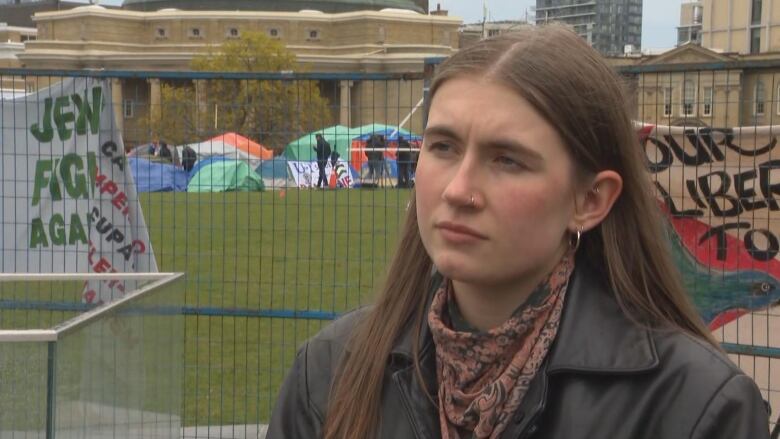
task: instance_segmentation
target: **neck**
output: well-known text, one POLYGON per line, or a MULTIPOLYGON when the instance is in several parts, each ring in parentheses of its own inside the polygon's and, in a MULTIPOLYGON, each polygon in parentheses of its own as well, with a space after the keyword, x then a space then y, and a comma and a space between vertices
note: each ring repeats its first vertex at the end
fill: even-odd
POLYGON ((474 283, 452 280, 453 291, 460 313, 469 324, 481 331, 487 331, 499 326, 509 319, 517 308, 525 303, 534 290, 550 273, 563 257, 564 252, 562 252, 553 258, 551 263, 541 268, 536 272, 527 274, 520 279, 499 284, 474 283))

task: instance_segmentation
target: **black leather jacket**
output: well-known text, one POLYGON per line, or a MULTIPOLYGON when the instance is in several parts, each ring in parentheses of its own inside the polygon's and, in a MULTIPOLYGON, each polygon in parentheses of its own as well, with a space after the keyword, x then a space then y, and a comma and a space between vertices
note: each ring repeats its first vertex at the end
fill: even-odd
MULTIPOLYGON (((578 266, 571 278, 558 335, 544 363, 535 377, 513 421, 500 438, 589 439, 764 439, 769 437, 768 413, 756 384, 722 354, 702 341, 676 331, 649 330, 636 325, 626 318, 607 288, 590 270, 578 266)), ((324 329, 301 348, 282 388, 273 412, 267 436, 271 439, 320 438, 331 379, 352 328, 364 312, 358 311, 346 315, 324 329)), ((400 337, 388 360, 384 381, 379 438, 440 438, 437 410, 416 380, 412 361, 412 330, 400 337)), ((435 354, 432 339, 424 324, 420 355, 423 375, 430 388, 436 389, 435 354)))

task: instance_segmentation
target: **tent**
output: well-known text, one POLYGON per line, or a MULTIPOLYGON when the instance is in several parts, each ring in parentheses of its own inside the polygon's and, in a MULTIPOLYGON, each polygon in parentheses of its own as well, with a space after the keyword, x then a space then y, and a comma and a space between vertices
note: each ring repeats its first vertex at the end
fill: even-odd
POLYGON ((296 185, 294 179, 290 176, 287 158, 282 156, 261 162, 261 165, 256 168, 255 171, 262 179, 266 188, 276 188, 295 187, 296 185))
POLYGON ((127 154, 127 157, 136 157, 150 159, 154 157, 154 153, 153 144, 149 143, 139 145, 130 150, 127 154))
POLYGON ((356 135, 361 137, 365 136, 367 139, 370 134, 375 133, 385 135, 385 137, 393 136, 397 136, 399 133, 407 138, 413 135, 411 132, 397 126, 374 123, 370 123, 359 127, 353 128, 352 131, 356 132, 356 135))
POLYGON ((201 167, 191 178, 187 187, 187 192, 216 192, 239 191, 259 191, 264 190, 264 185, 262 180, 246 162, 239 160, 216 160, 209 164, 201 167))
POLYGON ((225 140, 208 140, 201 142, 192 144, 182 145, 176 147, 181 157, 184 146, 188 146, 194 150, 198 157, 198 161, 211 157, 218 156, 229 159, 246 161, 252 169, 258 166, 262 162, 263 158, 249 153, 242 149, 233 145, 225 140))
POLYGON ((188 177, 190 180, 203 168, 217 162, 221 161, 230 160, 222 156, 214 156, 203 159, 197 162, 189 173, 188 177))
POLYGON ((155 162, 171 164, 171 163, 176 166, 181 166, 180 159, 181 156, 180 151, 176 151, 174 146, 167 145, 172 155, 170 158, 162 157, 155 154, 155 145, 151 143, 145 143, 147 144, 139 145, 132 149, 127 153, 127 157, 132 157, 143 158, 155 162))
MULTIPOLYGON (((411 133, 398 127, 394 126, 375 124, 370 124, 355 129, 355 131, 360 131, 362 134, 352 140, 350 155, 350 164, 355 169, 361 171, 367 163, 367 157, 365 153, 367 142, 373 134, 378 134, 384 136, 386 149, 384 153, 385 160, 395 162, 396 158, 396 150, 398 146, 398 138, 401 134, 410 143, 411 147, 419 149, 422 143, 422 137, 411 133), (367 131, 370 129, 374 129, 374 131, 367 131)), ((395 165, 391 164, 390 169, 395 169, 395 165)))
POLYGON ((208 140, 213 141, 220 141, 233 146, 254 158, 258 158, 262 160, 271 160, 273 157, 273 151, 254 141, 242 135, 232 132, 228 132, 208 140))
POLYGON ((356 135, 357 131, 341 125, 336 125, 309 133, 290 143, 285 147, 284 156, 291 160, 304 161, 316 161, 316 155, 314 148, 316 145, 316 134, 323 134, 323 137, 331 144, 331 149, 337 151, 343 159, 347 159, 352 139, 356 135))
POLYGON ((144 158, 136 157, 129 157, 128 159, 135 184, 138 192, 187 191, 187 173, 182 169, 174 167, 172 164, 153 162, 144 158))

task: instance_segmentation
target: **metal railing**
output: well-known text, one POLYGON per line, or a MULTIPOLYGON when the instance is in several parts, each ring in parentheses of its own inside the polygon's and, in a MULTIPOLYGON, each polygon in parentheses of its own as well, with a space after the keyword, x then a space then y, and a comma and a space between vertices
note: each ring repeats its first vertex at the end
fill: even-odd
POLYGON ((48 328, 39 328, 52 320, 40 314, 2 312, 2 328, 18 326, 27 329, 0 329, 0 437, 56 438, 77 435, 84 438, 117 437, 134 437, 177 438, 181 436, 183 324, 181 313, 183 295, 182 274, 156 273, 152 274, 0 274, 0 296, 38 293, 79 294, 85 283, 126 282, 129 290, 123 297, 71 317, 48 328))

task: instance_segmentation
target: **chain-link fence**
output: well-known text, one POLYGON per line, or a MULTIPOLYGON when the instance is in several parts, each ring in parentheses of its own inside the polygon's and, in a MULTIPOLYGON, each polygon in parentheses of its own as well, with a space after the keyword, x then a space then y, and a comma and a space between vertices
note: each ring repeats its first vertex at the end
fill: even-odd
MULTIPOLYGON (((414 167, 423 129, 426 80, 420 75, 348 74, 260 74, 185 72, 53 72, 0 70, 2 94, 2 263, 4 271, 178 271, 187 273, 184 358, 184 425, 208 427, 194 430, 192 436, 218 435, 223 428, 260 436, 255 425, 267 422, 280 384, 300 343, 337 315, 367 301, 390 256, 414 183, 414 167)), ((637 125, 661 207, 669 212, 672 248, 701 314, 739 365, 755 379, 773 408, 780 407, 780 310, 774 307, 780 297, 780 273, 775 174, 780 162, 774 157, 780 108, 780 64, 777 73, 762 69, 626 69, 637 125)), ((112 297, 116 289, 104 286, 66 297, 55 290, 32 300, 21 290, 0 296, 0 327, 7 313, 63 313, 112 297)))

